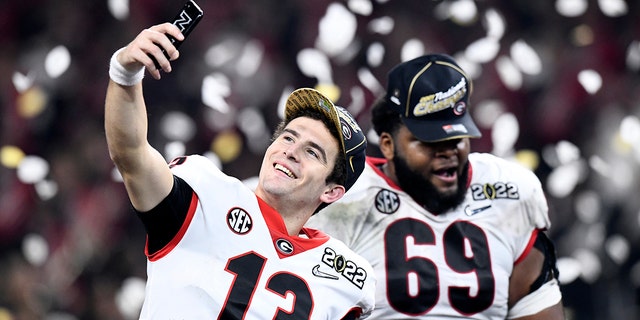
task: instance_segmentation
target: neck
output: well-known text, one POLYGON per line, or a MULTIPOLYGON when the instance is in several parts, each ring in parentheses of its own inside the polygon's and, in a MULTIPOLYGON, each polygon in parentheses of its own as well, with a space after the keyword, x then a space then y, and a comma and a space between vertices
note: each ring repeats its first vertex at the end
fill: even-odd
POLYGON ((310 205, 282 198, 267 195, 256 192, 256 194, 260 199, 280 216, 289 236, 297 236, 300 234, 301 230, 307 221, 313 214, 315 207, 312 209, 310 205))
POLYGON ((391 162, 387 161, 379 168, 383 171, 382 172, 396 185, 399 186, 399 183, 397 178, 393 169, 389 164, 391 162))

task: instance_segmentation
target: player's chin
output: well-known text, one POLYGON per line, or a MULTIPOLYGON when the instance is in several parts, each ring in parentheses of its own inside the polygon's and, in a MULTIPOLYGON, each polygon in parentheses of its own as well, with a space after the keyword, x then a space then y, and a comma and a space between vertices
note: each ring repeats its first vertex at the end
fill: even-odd
POLYGON ((456 181, 445 181, 435 178, 437 179, 432 179, 432 183, 435 188, 439 194, 440 195, 445 197, 454 195, 457 193, 458 187, 458 182, 456 181))

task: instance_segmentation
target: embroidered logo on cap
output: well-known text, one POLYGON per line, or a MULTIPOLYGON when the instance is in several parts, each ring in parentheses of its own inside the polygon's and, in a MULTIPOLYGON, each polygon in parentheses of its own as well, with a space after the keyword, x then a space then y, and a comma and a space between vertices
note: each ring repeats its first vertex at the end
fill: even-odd
POLYGON ((413 115, 417 117, 440 111, 449 108, 453 108, 456 104, 459 101, 464 97, 467 92, 467 84, 465 79, 463 76, 458 83, 444 92, 437 92, 437 93, 422 97, 420 99, 413 109, 413 115))

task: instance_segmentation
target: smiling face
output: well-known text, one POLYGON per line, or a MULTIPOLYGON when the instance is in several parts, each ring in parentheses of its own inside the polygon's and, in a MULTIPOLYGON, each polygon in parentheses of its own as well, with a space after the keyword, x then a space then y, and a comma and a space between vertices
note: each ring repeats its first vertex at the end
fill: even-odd
POLYGON ((303 210, 309 208, 315 209, 321 202, 331 202, 338 199, 331 198, 331 190, 336 187, 335 184, 327 184, 326 179, 333 169, 339 150, 338 142, 331 134, 322 121, 304 117, 299 117, 290 121, 281 133, 268 148, 262 162, 256 194, 279 211, 281 210, 282 206, 293 205, 303 210))
POLYGON ((456 206, 463 200, 466 193, 466 185, 468 174, 468 157, 470 150, 469 138, 455 139, 431 143, 420 141, 404 126, 400 126, 393 137, 385 132, 381 137, 380 144, 381 150, 387 159, 389 167, 388 173, 395 182, 417 202, 424 206, 433 213, 440 213, 456 206))

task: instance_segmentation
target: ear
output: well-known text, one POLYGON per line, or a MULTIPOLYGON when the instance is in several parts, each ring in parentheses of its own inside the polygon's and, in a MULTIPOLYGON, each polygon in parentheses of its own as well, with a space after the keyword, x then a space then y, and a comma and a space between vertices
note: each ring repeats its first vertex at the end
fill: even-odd
POLYGON ((331 184, 329 189, 328 189, 320 196, 320 200, 325 203, 332 203, 338 200, 343 197, 346 191, 343 185, 331 184))
POLYGON ((393 159, 395 153, 394 150, 395 146, 393 138, 388 132, 384 132, 380 135, 379 140, 379 148, 384 157, 389 161, 393 159))

